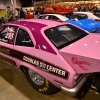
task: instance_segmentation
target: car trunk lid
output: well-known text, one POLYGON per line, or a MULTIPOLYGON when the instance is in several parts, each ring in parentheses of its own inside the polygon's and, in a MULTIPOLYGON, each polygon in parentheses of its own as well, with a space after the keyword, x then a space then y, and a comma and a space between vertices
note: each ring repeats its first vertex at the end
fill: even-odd
POLYGON ((99 72, 100 72, 100 54, 99 56, 100 52, 100 37, 99 35, 95 35, 91 34, 89 35, 88 35, 85 37, 77 41, 72 44, 61 49, 59 51, 62 56, 73 68, 78 74, 86 73, 99 72))

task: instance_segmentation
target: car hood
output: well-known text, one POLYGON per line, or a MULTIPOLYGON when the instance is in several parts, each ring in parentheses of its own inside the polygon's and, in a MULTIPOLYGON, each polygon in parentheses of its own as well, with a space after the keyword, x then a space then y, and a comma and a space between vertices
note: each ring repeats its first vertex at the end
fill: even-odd
POLYGON ((94 30, 97 34, 98 33, 98 29, 100 29, 100 22, 96 21, 92 19, 88 19, 76 20, 77 21, 69 20, 69 19, 65 21, 68 22, 82 28, 87 31, 90 32, 94 32, 94 30))
POLYGON ((59 50, 59 52, 64 59, 69 63, 78 74, 85 73, 100 72, 100 35, 89 34, 89 35, 81 39, 74 43, 59 50))

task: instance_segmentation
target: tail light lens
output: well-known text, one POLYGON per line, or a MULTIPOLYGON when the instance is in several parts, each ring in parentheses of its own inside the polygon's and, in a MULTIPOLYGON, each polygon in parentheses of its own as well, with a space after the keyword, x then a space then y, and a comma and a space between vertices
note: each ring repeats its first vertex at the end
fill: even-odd
POLYGON ((82 79, 80 78, 84 75, 82 74, 77 74, 74 78, 74 82, 76 82, 80 79, 82 79))
POLYGON ((96 19, 94 20, 100 22, 100 19, 96 19))

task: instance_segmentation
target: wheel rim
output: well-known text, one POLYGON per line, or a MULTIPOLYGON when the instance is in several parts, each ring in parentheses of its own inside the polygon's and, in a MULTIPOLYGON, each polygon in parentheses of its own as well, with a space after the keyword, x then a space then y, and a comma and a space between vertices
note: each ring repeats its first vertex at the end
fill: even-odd
POLYGON ((39 85, 43 85, 44 81, 44 78, 42 76, 30 69, 29 70, 29 74, 31 79, 35 84, 39 85))

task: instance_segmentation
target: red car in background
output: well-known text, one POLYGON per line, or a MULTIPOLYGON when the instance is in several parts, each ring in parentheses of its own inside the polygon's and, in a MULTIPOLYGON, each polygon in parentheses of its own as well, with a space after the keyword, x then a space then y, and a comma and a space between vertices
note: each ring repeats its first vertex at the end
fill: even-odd
POLYGON ((31 13, 27 13, 25 17, 25 19, 29 19, 34 18, 34 17, 33 13, 29 12, 31 13))
POLYGON ((60 6, 52 6, 52 7, 55 11, 55 13, 62 14, 69 13, 73 12, 73 9, 72 8, 68 8, 60 6))

